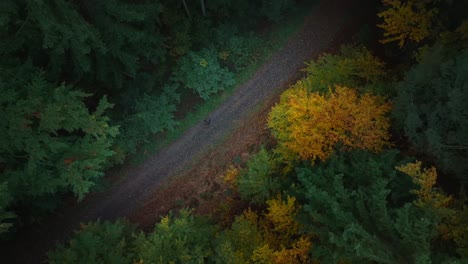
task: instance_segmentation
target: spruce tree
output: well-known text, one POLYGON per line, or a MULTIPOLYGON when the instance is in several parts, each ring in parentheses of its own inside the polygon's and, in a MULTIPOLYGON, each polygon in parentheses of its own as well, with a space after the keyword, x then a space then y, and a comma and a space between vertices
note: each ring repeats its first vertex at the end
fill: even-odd
POLYGON ((448 47, 438 43, 424 53, 421 61, 408 72, 404 80, 397 85, 398 95, 395 101, 394 115, 398 127, 402 129, 410 141, 418 150, 435 158, 440 168, 464 181, 468 181, 468 122, 468 74, 468 49, 457 51, 452 50, 448 47))
MULTIPOLYGON (((413 202, 416 197, 411 194, 411 190, 417 188, 408 176, 396 170, 394 166, 398 165, 398 154, 395 150, 378 155, 355 151, 347 154, 341 154, 318 166, 299 168, 297 174, 302 186, 303 207, 305 212, 303 217, 304 223, 308 228, 307 232, 316 235, 318 239, 312 252, 313 256, 326 263, 337 263, 341 261, 352 263, 432 263, 441 263, 436 261, 434 256, 441 253, 433 242, 438 237, 437 227, 442 217, 428 208, 419 206, 413 202)), ((446 255, 443 260, 450 260, 446 255)))

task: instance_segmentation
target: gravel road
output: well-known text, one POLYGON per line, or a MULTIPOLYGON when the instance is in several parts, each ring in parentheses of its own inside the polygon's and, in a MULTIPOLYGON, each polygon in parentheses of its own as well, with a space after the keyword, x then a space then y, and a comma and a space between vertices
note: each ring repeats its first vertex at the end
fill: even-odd
POLYGON ((304 62, 317 55, 329 46, 331 42, 343 34, 342 30, 349 22, 359 20, 352 12, 358 10, 359 1, 353 0, 325 0, 311 11, 299 32, 288 41, 283 48, 272 56, 256 73, 250 80, 238 87, 231 97, 208 116, 211 120, 209 126, 202 121, 191 128, 176 141, 151 157, 140 166, 132 169, 126 173, 128 177, 120 181, 102 193, 92 194, 82 202, 71 208, 66 209, 39 229, 24 231, 25 235, 19 234, 15 240, 2 247, 3 256, 11 256, 12 263, 38 263, 46 250, 56 242, 67 238, 73 230, 77 228, 81 222, 87 222, 98 218, 105 219, 113 219, 129 215, 151 198, 151 194, 160 186, 162 180, 186 167, 205 150, 215 147, 240 122, 262 102, 273 95, 278 94, 283 90, 290 79, 297 75, 298 71, 304 67, 304 62))

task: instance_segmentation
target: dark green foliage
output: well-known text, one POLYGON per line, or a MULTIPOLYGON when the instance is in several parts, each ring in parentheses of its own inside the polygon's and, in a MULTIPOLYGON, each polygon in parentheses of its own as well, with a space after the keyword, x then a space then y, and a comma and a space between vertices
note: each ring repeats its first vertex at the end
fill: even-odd
POLYGON ((3 121, 0 129, 2 136, 0 143, 0 150, 4 159, 5 168, 4 173, 4 180, 8 182, 9 189, 18 197, 33 197, 37 195, 56 193, 60 190, 70 190, 81 198, 90 190, 96 179, 102 176, 102 168, 113 153, 110 149, 114 137, 117 133, 117 127, 109 127, 108 118, 104 115, 104 111, 112 106, 105 98, 100 101, 95 111, 90 112, 82 101, 88 95, 78 91, 74 91, 64 85, 56 87, 46 81, 39 75, 29 80, 23 80, 19 83, 12 79, 0 83, 0 91, 4 96, 1 101, 2 109, 0 115, 3 121))
POLYGON ((57 201, 56 194, 64 192, 72 192, 80 199, 91 190, 97 180, 103 176, 103 170, 110 158, 114 153, 111 149, 113 138, 118 132, 117 127, 112 127, 108 125, 109 120, 103 113, 112 106, 105 97, 101 99, 94 111, 89 111, 83 102, 88 95, 64 85, 57 86, 45 81, 41 74, 29 75, 31 70, 26 66, 13 71, 8 71, 0 68, 0 92, 2 96, 0 100, 0 117, 2 121, 0 127, 1 180, 2 188, 2 198, 10 197, 1 202, 1 206, 26 206, 30 209, 37 207, 46 209, 51 207, 50 202, 57 201))
POLYGON ((200 97, 206 100, 212 95, 226 88, 235 84, 234 74, 225 68, 222 68, 219 63, 217 51, 213 48, 206 48, 196 52, 190 52, 181 59, 179 66, 175 75, 176 79, 182 83, 188 88, 193 90, 198 93, 200 97))
POLYGON ((93 23, 99 30, 103 40, 106 44, 106 52, 100 56, 96 56, 96 66, 95 70, 97 79, 107 84, 114 79, 114 86, 120 87, 125 78, 135 78, 136 73, 140 70, 143 63, 150 63, 157 64, 163 62, 165 57, 165 49, 162 48, 164 37, 158 33, 159 29, 159 21, 158 16, 162 9, 161 4, 157 1, 140 1, 139 4, 116 0, 110 0, 106 1, 87 1, 87 16, 95 18, 93 23))
POLYGON ((398 84, 398 95, 395 101, 394 115, 398 127, 404 130, 405 134, 413 145, 421 151, 434 157, 438 162, 440 169, 453 174, 464 181, 468 180, 468 73, 468 49, 461 51, 454 56, 446 57, 449 51, 440 45, 435 45, 425 53, 420 63, 411 69, 406 76, 404 81, 398 84))
POLYGON ((291 10, 295 7, 295 0, 265 0, 259 1, 237 0, 219 0, 217 1, 205 1, 207 9, 211 10, 213 14, 227 18, 231 24, 237 24, 241 27, 243 27, 251 25, 260 19, 265 18, 276 23, 282 22, 285 13, 291 10), (241 21, 241 23, 237 22, 241 21))
POLYGON ((137 101, 132 114, 126 116, 120 127, 120 133, 117 139, 117 144, 127 153, 134 153, 139 144, 149 141, 151 136, 157 133, 167 131, 173 130, 178 123, 174 118, 174 113, 176 110, 176 104, 179 100, 179 95, 175 92, 176 88, 173 86, 166 86, 162 94, 158 96, 151 96, 144 94, 142 98, 137 101))
POLYGON ((294 5, 294 4, 293 0, 263 0, 262 3, 260 10, 260 14, 261 14, 270 20, 278 23, 279 22, 284 18, 283 15, 286 11, 291 9, 294 5))
POLYGON ((237 179, 237 186, 242 199, 258 204, 262 204, 267 200, 272 197, 275 193, 279 191, 279 180, 273 177, 274 169, 273 160, 265 148, 261 148, 259 152, 250 158, 247 163, 247 168, 242 171, 241 172, 237 179))
POLYGON ((57 0, 1 0, 0 7, 0 110, 0 217, 0 232, 5 231, 13 220, 14 210, 20 222, 27 223, 26 219, 38 219, 36 213, 53 209, 60 201, 59 196, 71 192, 81 199, 96 186, 103 176, 103 170, 120 161, 141 143, 149 141, 154 134, 163 134, 177 126, 174 116, 179 102, 180 85, 193 90, 205 99, 236 83, 232 71, 241 69, 256 59, 254 54, 261 42, 251 32, 255 23, 266 16, 276 20, 282 16, 281 12, 289 9, 288 1, 261 1, 257 2, 225 0, 221 1, 185 1, 190 15, 185 12, 182 1, 156 0, 129 1, 125 0, 79 1, 57 0), (233 30, 221 37, 215 32, 223 31, 220 26, 230 24, 233 30), (230 55, 220 62, 219 51, 228 51, 230 55), (114 105, 110 120, 103 113, 114 105))
POLYGON ((51 263, 107 263, 111 264, 118 263, 131 263, 141 261, 146 264, 157 263, 205 263, 212 254, 212 241, 215 235, 216 227, 212 225, 204 218, 192 216, 190 210, 181 210, 178 217, 164 217, 155 227, 152 233, 135 233, 134 227, 121 220, 112 223, 97 221, 84 225, 66 245, 61 245, 55 250, 49 253, 47 260, 51 263))
POLYGON ((298 177, 303 187, 304 208, 305 214, 304 223, 307 227, 309 232, 318 236, 318 240, 311 254, 326 263, 336 263, 341 260, 352 263, 431 263, 431 256, 437 249, 432 247, 432 241, 437 235, 436 229, 440 218, 429 210, 418 207, 412 203, 410 197, 401 194, 408 194, 413 187, 407 176, 397 171, 393 166, 398 165, 397 152, 393 151, 378 155, 361 152, 352 152, 348 154, 341 154, 327 162, 311 168, 301 168, 297 170, 298 177))
POLYGON ((65 245, 60 245, 53 251, 48 254, 48 262, 52 264, 69 263, 74 263, 119 264, 126 264, 131 263, 134 258, 132 251, 132 242, 134 239, 133 233, 134 227, 124 221, 120 220, 113 222, 102 222, 98 220, 82 226, 73 238, 65 245))
POLYGON ((225 39, 220 46, 220 51, 218 57, 222 60, 224 60, 236 70, 238 71, 242 69, 246 66, 256 61, 255 53, 260 47, 263 44, 260 38, 256 37, 253 33, 246 36, 235 35, 225 39))
POLYGON ((21 5, 12 4, 13 0, 8 0, 5 4, 10 10, 1 21, 5 21, 3 31, 0 35, 8 35, 1 54, 11 55, 13 52, 26 55, 38 66, 43 66, 47 71, 47 77, 55 80, 64 76, 72 80, 78 80, 84 77, 89 81, 98 80, 104 85, 113 89, 122 87, 124 80, 134 78, 142 62, 160 63, 165 57, 165 49, 161 48, 164 38, 158 33, 158 18, 161 6, 156 2, 149 2, 137 4, 130 4, 120 0, 92 1, 83 1, 79 4, 64 0, 42 1, 36 1, 30 0, 21 5))
POLYGON ((212 254, 212 240, 216 231, 215 227, 207 222, 206 219, 192 216, 190 210, 181 210, 178 217, 165 217, 155 227, 152 233, 147 234, 141 233, 135 237, 134 248, 137 259, 149 264, 152 263, 205 263, 212 254))
POLYGON ((11 195, 8 190, 8 187, 6 183, 1 183, 0 186, 0 235, 7 232, 12 225, 11 221, 15 218, 15 215, 11 212, 6 209, 10 203, 12 199, 11 195))

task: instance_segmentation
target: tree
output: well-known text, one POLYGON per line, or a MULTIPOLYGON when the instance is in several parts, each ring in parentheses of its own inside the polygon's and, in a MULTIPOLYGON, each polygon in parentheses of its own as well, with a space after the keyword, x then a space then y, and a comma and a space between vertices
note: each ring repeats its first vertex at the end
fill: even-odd
POLYGON ((309 251, 312 245, 310 237, 300 233, 301 226, 296 220, 296 216, 300 208, 294 197, 289 197, 285 200, 278 196, 275 198, 267 201, 267 211, 262 215, 249 209, 245 211, 242 215, 237 216, 229 229, 225 230, 217 237, 215 262, 220 263, 305 263, 309 260, 309 251))
POLYGON ((245 200, 258 204, 262 204, 279 190, 279 180, 273 177, 274 167, 273 160, 271 156, 265 148, 261 148, 259 152, 248 160, 246 169, 242 171, 236 179, 236 185, 241 196, 245 200))
POLYGON ((118 220, 114 222, 102 221, 97 221, 82 225, 80 229, 76 232, 74 237, 65 245, 60 245, 54 250, 48 253, 48 262, 52 264, 67 263, 77 263, 122 264, 132 263, 134 257, 132 249, 133 234, 135 227, 122 220, 118 220))
POLYGON ((342 46, 338 55, 325 53, 319 56, 319 58, 306 63, 307 67, 302 70, 308 74, 303 81, 311 92, 317 92, 315 91, 326 92, 331 87, 337 85, 349 87, 358 87, 362 91, 382 92, 378 90, 386 74, 385 67, 385 63, 376 57, 368 50, 362 46, 342 46))
POLYGON ((193 90, 198 93, 200 97, 206 100, 215 93, 235 84, 234 75, 229 70, 222 68, 219 64, 216 50, 212 48, 206 49, 206 48, 198 52, 191 52, 182 58, 180 62, 179 67, 175 75, 176 79, 182 83, 188 88, 193 90))
POLYGON ((430 7, 432 2, 437 2, 437 0, 410 0, 406 1, 398 0, 382 0, 382 2, 387 9, 379 13, 378 16, 383 19, 383 23, 378 25, 378 26, 384 30, 384 37, 381 41, 381 43, 397 42, 400 48, 410 41, 418 43, 430 36, 433 29, 433 21, 438 10, 430 7))
POLYGON ((395 101, 394 115, 397 127, 403 130, 411 143, 420 151, 430 155, 436 159, 438 167, 445 172, 455 175, 459 179, 466 181, 468 173, 467 159, 468 155, 468 108, 466 104, 468 97, 468 89, 466 89, 468 64, 468 49, 454 51, 440 44, 436 45, 427 50, 419 64, 415 65, 406 75, 405 79, 397 85, 398 95, 395 101))
POLYGON ((396 151, 387 152, 377 155, 359 151, 348 153, 341 153, 325 162, 313 167, 305 167, 297 169, 297 175, 302 187, 299 197, 303 199, 303 206, 304 210, 303 223, 309 231, 317 236, 318 240, 312 254, 325 263, 337 263, 341 261, 352 263, 434 263, 442 263, 439 258, 449 264, 452 259, 456 263, 456 256, 443 251, 444 247, 439 237, 438 227, 442 220, 441 215, 437 214, 430 208, 417 205, 411 191, 418 188, 408 176, 396 170, 394 166, 398 164, 400 159, 396 151))
POLYGON ((117 127, 109 126, 109 118, 104 115, 105 111, 112 106, 105 97, 100 100, 94 111, 89 111, 82 100, 89 95, 80 91, 72 90, 70 86, 63 85, 57 86, 44 80, 43 75, 28 76, 30 70, 23 71, 22 67, 14 71, 8 71, 0 68, 0 92, 3 96, 0 100, 0 117, 3 121, 0 126, 0 145, 2 185, 7 189, 9 200, 9 205, 45 208, 50 207, 50 202, 55 202, 57 194, 65 192, 72 192, 80 199, 91 190, 95 183, 104 175, 103 170, 114 153, 111 149, 113 139, 118 132, 117 127))
POLYGON ((144 143, 148 143, 151 135, 158 133, 174 130, 178 123, 175 119, 174 114, 176 110, 176 105, 179 101, 179 94, 175 92, 176 87, 172 86, 166 86, 160 94, 151 96, 145 94, 140 98, 137 99, 131 113, 124 116, 120 124, 120 132, 116 140, 118 145, 120 146, 125 153, 134 153, 138 145, 144 143))
POLYGON ((406 174, 411 177, 413 181, 420 189, 412 191, 418 196, 418 200, 415 201, 415 204, 421 207, 427 206, 432 207, 435 209, 447 208, 451 204, 452 197, 448 197, 436 190, 433 186, 436 184, 437 174, 435 167, 433 167, 426 169, 421 169, 422 163, 419 161, 413 163, 409 163, 405 165, 397 166, 396 169, 406 174))
POLYGON ((4 16, 1 36, 7 36, 1 50, 1 54, 15 57, 15 54, 22 54, 16 57, 23 61, 32 60, 34 65, 42 67, 47 70, 47 78, 55 80, 65 78, 74 82, 84 79, 91 83, 98 81, 107 88, 114 89, 122 88, 125 81, 136 77, 137 72, 141 70, 142 62, 158 63, 164 60, 165 52, 163 47, 164 38, 159 33, 158 17, 161 10, 161 3, 144 1, 140 3, 128 3, 124 1, 108 0, 96 2, 87 0, 79 3, 64 0, 42 1, 27 0, 20 4, 12 0, 7 0, 6 5, 8 12, 4 16))
POLYGON ((135 238, 134 247, 133 249, 137 259, 144 263, 203 263, 207 261, 209 257, 213 254, 212 249, 212 241, 216 230, 215 226, 210 224, 205 218, 193 216, 190 210, 180 210, 178 217, 165 216, 161 220, 155 227, 153 231, 147 235, 143 233, 139 233, 135 238))
POLYGON ((389 120, 385 115, 390 109, 390 104, 382 102, 382 98, 368 94, 358 95, 355 90, 344 87, 336 86, 334 91, 330 90, 329 94, 323 95, 317 92, 310 93, 304 82, 299 82, 281 95, 280 103, 273 108, 269 115, 268 126, 272 129, 272 133, 278 142, 276 150, 285 160, 309 160, 313 162, 317 160, 326 160, 332 153, 337 144, 342 144, 346 149, 359 148, 374 151, 380 151, 388 142, 389 135, 387 131, 389 127, 389 120))

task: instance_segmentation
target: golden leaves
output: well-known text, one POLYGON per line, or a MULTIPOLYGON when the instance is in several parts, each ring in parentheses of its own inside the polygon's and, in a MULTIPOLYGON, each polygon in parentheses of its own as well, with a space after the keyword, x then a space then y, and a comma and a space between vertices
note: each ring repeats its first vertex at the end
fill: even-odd
POLYGON ((324 95, 320 93, 308 93, 303 82, 299 82, 293 87, 282 94, 280 103, 273 108, 269 116, 269 125, 278 142, 278 152, 288 160, 298 159, 315 161, 327 159, 332 153, 336 145, 340 142, 346 148, 360 148, 376 152, 381 150, 383 146, 388 144, 389 134, 388 135, 389 119, 385 116, 390 109, 390 104, 383 102, 383 98, 369 94, 359 95, 355 90, 336 85, 335 90, 324 95))
POLYGON ((400 0, 382 0, 383 5, 388 8, 377 16, 383 19, 383 23, 378 25, 378 26, 384 30, 384 38, 380 41, 381 43, 398 42, 399 47, 403 47, 407 41, 419 42, 431 35, 432 20, 437 11, 436 9, 427 9, 426 4, 427 1, 417 0, 412 0, 403 2, 400 0))
POLYGON ((265 215, 265 217, 269 222, 273 224, 273 231, 277 232, 285 236, 289 236, 297 233, 299 229, 299 225, 294 218, 297 214, 300 208, 295 204, 296 200, 295 197, 290 197, 288 196, 286 201, 283 201, 279 195, 276 199, 269 200, 266 202, 268 206, 268 211, 265 215))
POLYGON ((439 192, 434 190, 434 186, 436 182, 437 177, 437 173, 435 168, 433 167, 421 169, 421 161, 416 161, 416 162, 396 167, 396 169, 410 176, 415 184, 419 186, 419 190, 414 190, 413 192, 418 195, 418 200, 416 201, 416 205, 421 206, 427 205, 436 208, 447 208, 452 200, 452 196, 447 196, 439 192))

